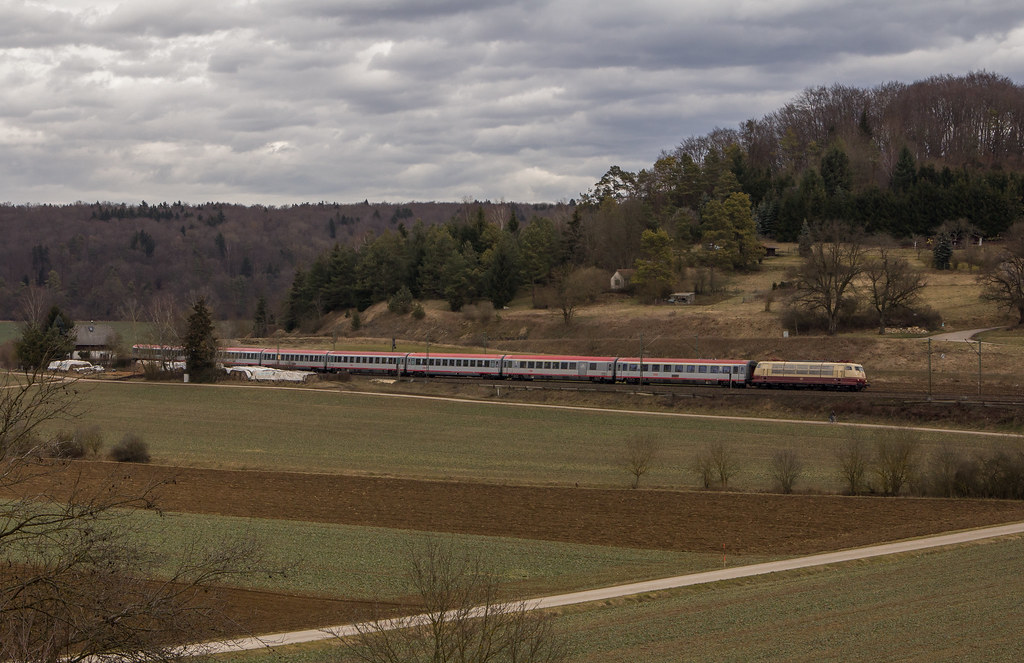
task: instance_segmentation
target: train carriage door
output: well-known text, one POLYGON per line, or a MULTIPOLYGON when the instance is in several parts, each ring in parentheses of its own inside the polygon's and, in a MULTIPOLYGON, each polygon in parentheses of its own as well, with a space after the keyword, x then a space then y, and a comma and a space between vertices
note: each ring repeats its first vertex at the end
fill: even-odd
POLYGON ((588 363, 584 361, 577 361, 578 373, 578 377, 582 378, 586 378, 588 375, 588 363))

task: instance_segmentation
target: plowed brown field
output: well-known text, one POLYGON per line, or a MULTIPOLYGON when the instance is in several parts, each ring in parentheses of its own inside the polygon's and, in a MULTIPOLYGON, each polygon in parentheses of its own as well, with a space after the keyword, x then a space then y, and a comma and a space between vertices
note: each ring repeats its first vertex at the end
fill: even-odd
MULTIPOLYGON (((36 481, 83 486, 110 481, 113 472, 129 491, 160 481, 156 501, 164 510, 500 536, 616 546, 714 553, 725 547, 733 554, 800 555, 966 528, 1024 520, 1024 502, 803 495, 792 496, 696 491, 662 491, 513 486, 373 477, 250 471, 231 471, 79 461, 36 481)), ((232 614, 259 633, 350 621, 368 616, 371 606, 358 602, 232 590, 223 595, 233 607, 232 614)), ((42 487, 31 482, 22 485, 26 491, 42 487)))

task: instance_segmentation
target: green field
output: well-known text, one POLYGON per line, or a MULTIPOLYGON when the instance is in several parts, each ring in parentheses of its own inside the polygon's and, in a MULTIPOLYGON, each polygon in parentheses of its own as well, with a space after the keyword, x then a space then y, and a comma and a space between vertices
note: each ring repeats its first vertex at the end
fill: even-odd
MULTIPOLYGON (((625 487, 631 479, 625 458, 628 440, 649 435, 660 441, 659 454, 642 483, 647 487, 694 487, 697 479, 691 468, 695 456, 711 442, 722 442, 735 455, 740 468, 730 485, 743 490, 771 490, 770 460, 779 450, 795 448, 807 469, 796 489, 834 492, 843 489, 835 469, 835 449, 852 437, 871 440, 875 430, 855 426, 670 416, 639 412, 605 412, 301 389, 275 389, 263 387, 206 387, 180 384, 80 382, 83 412, 81 419, 66 425, 99 425, 109 445, 129 431, 140 435, 148 443, 155 462, 217 468, 355 473, 526 484, 625 487)), ((983 436, 966 433, 921 433, 921 458, 947 445, 967 453, 1020 449, 1024 438, 983 436)))
MULTIPOLYGON (((796 448, 808 467, 802 490, 839 490, 834 468, 834 447, 851 436, 871 438, 872 429, 837 424, 678 417, 638 412, 604 412, 355 393, 323 389, 80 381, 83 415, 67 425, 99 425, 109 445, 125 432, 135 432, 148 442, 155 462, 199 466, 468 479, 523 484, 573 484, 624 487, 631 479, 624 465, 625 439, 653 435, 662 441, 661 457, 644 480, 644 486, 691 487, 697 482, 689 467, 695 453, 710 441, 723 441, 734 450, 742 465, 731 486, 751 490, 769 488, 768 461, 778 449, 796 448)), ((1021 538, 713 585, 564 609, 556 620, 574 645, 574 661, 783 660, 1015 660, 1024 619, 1019 597, 1024 586, 1021 538)), ((165 552, 187 547, 189 542, 253 537, 268 555, 270 566, 293 566, 285 578, 251 578, 247 587, 353 598, 399 599, 411 593, 402 576, 411 550, 435 534, 375 528, 178 514, 158 518, 141 513, 153 541, 165 552)), ((533 596, 706 570, 721 563, 716 556, 444 534, 457 547, 485 557, 510 595, 533 596)), ((932 432, 921 434, 923 455, 947 445, 966 451, 1020 450, 1021 438, 932 432)), ((318 662, 338 659, 339 650, 319 645, 273 653, 277 660, 318 662)), ((263 654, 248 654, 243 660, 263 662, 263 654)), ((730 565, 762 560, 733 558, 730 565)))
MULTIPOLYGON (((494 537, 447 534, 279 520, 264 520, 206 515, 141 513, 135 515, 138 530, 164 554, 191 548, 197 542, 215 547, 223 542, 252 541, 265 555, 267 568, 288 570, 284 576, 254 575, 245 579, 245 587, 362 600, 393 600, 413 594, 406 581, 406 570, 414 552, 423 548, 430 539, 442 541, 471 558, 484 559, 485 569, 512 595, 525 596, 568 591, 710 570, 721 566, 721 555, 658 551, 494 537)), ((731 556, 732 564, 749 564, 767 560, 766 556, 731 556)))
MULTIPOLYGON (((564 609, 555 622, 572 645, 571 662, 618 662, 671 663, 679 661, 1004 661, 1020 661, 1024 655, 1024 615, 1020 598, 1024 591, 1024 540, 1018 537, 931 551, 700 586, 564 609)), ((294 663, 348 662, 345 649, 329 643, 282 649, 274 652, 231 655, 227 660, 257 663, 284 660, 294 663)))

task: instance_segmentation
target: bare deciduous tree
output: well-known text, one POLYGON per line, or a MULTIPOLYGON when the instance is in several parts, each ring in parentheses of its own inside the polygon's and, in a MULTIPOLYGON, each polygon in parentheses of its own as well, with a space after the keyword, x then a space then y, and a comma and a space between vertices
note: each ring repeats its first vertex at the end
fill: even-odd
POLYGON ((422 602, 424 614, 376 621, 356 626, 357 635, 344 641, 350 652, 360 660, 372 663, 408 663, 443 661, 452 663, 529 662, 543 663, 565 660, 567 649, 562 637, 556 632, 551 615, 532 610, 528 603, 521 601, 501 601, 495 576, 484 568, 479 558, 460 555, 451 546, 432 540, 422 549, 414 552, 410 562, 409 581, 422 602))
POLYGON ((918 433, 905 429, 880 431, 875 437, 875 460, 874 469, 879 479, 881 491, 887 495, 898 495, 904 486, 913 479, 917 458, 917 450, 920 444, 920 437, 918 433))
POLYGON ((982 297, 993 302, 1013 313, 1017 313, 1018 325, 1024 325, 1024 222, 1018 222, 1011 227, 1000 250, 990 265, 978 279, 984 288, 982 297))
POLYGON ((577 309, 581 305, 593 302, 607 283, 606 273, 596 268, 584 268, 574 269, 568 266, 556 270, 553 280, 553 293, 554 303, 559 309, 566 325, 570 325, 577 309))
POLYGON ((39 432, 45 424, 73 415, 77 405, 74 382, 37 373, 7 376, 0 385, 0 555, 0 661, 64 661, 73 663, 103 656, 134 661, 163 661, 175 657, 175 644, 225 635, 227 624, 203 597, 203 588, 216 580, 245 571, 255 562, 254 549, 244 544, 208 545, 180 555, 176 560, 163 559, 136 530, 143 526, 131 511, 154 508, 154 486, 128 492, 124 478, 115 476, 95 487, 79 481, 74 470, 61 462, 42 460, 46 445, 39 432))
POLYGON ((852 433, 848 438, 837 447, 836 452, 837 470, 846 487, 848 493, 852 495, 860 494, 864 488, 864 479, 869 463, 868 453, 862 440, 852 433))
POLYGON ((721 487, 727 489, 729 480, 737 474, 739 470, 739 462, 732 450, 721 442, 716 442, 709 447, 709 449, 715 473, 721 487))
POLYGON ((868 285, 868 298, 878 317, 880 335, 885 333, 886 323, 892 312, 900 308, 913 306, 925 284, 922 274, 919 270, 915 269, 904 259, 893 255, 888 248, 879 248, 877 255, 866 261, 864 272, 868 285))
POLYGON ((656 460, 660 450, 660 441, 651 435, 629 438, 626 447, 626 465, 633 478, 631 488, 638 488, 641 478, 649 471, 652 463, 656 460))
POLYGON ((770 468, 770 475, 781 492, 785 494, 791 494, 795 483, 803 474, 804 466, 796 451, 791 448, 777 452, 772 458, 770 468))
POLYGON ((151 298, 149 311, 150 329, 153 344, 165 349, 162 353, 161 361, 163 370, 170 370, 171 366, 176 359, 177 353, 174 349, 181 345, 185 317, 175 298, 168 293, 151 298))
POLYGON ((710 488, 715 480, 721 488, 727 488, 729 480, 739 471, 739 464, 731 449, 721 442, 715 442, 707 445, 697 454, 691 466, 692 470, 697 474, 705 488, 710 488))
POLYGON ((701 485, 705 489, 710 489, 714 476, 714 467, 710 453, 706 449, 697 453, 690 466, 692 471, 696 474, 701 485))
POLYGON ((836 221, 817 228, 809 256, 805 258, 795 277, 799 303, 811 310, 820 310, 826 317, 828 335, 836 333, 844 299, 854 291, 854 282, 864 270, 865 250, 858 235, 849 231, 836 221))

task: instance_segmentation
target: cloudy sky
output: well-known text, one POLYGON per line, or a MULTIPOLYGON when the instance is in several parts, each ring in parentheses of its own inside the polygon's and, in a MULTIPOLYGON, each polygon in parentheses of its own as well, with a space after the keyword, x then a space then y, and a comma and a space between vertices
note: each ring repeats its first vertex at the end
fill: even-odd
POLYGON ((684 138, 772 112, 807 87, 837 83, 866 87, 984 69, 1024 83, 1024 14, 1016 0, 823 0, 0 0, 0 202, 167 201, 283 204, 306 201, 457 201, 467 198, 529 202, 568 200, 591 186, 612 164, 638 171, 684 138))

